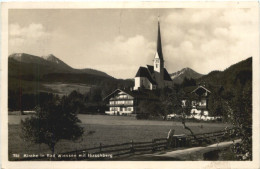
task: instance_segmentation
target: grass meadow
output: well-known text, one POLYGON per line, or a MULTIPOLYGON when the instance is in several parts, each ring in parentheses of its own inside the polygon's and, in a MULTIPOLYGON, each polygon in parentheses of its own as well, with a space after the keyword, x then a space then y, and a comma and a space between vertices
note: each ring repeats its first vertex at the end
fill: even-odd
MULTIPOLYGON (((183 128, 181 122, 169 121, 136 120, 134 117, 120 116, 92 115, 84 115, 80 114, 78 116, 82 122, 81 124, 84 128, 84 133, 83 137, 75 142, 66 140, 62 140, 56 145, 55 149, 55 153, 59 153, 78 150, 97 146, 101 143, 105 145, 128 142, 132 141, 150 141, 155 138, 163 138, 167 137, 168 132, 170 129, 174 129, 176 134, 191 134, 183 128)), ((8 120, 8 145, 9 155, 16 154, 30 154, 37 153, 35 154, 43 153, 41 154, 51 153, 51 152, 46 145, 42 144, 41 145, 28 142, 24 140, 20 137, 21 133, 21 128, 20 121, 31 116, 29 115, 9 115, 8 120)), ((188 126, 196 133, 202 133, 221 130, 228 126, 227 124, 219 123, 202 123, 187 122, 187 126, 188 126)))
POLYGON ((74 84, 58 83, 45 83, 43 84, 42 84, 44 89, 41 91, 46 92, 51 92, 55 94, 62 95, 68 95, 73 91, 75 90, 81 93, 85 93, 89 91, 91 87, 90 85, 80 84, 74 84))

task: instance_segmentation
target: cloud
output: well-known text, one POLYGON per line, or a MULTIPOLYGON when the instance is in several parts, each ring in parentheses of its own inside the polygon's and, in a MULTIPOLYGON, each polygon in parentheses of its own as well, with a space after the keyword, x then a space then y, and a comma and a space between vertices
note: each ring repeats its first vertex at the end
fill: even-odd
MULTIPOLYGON (((113 20, 118 20, 120 16, 115 15, 111 21, 107 19, 107 10, 100 10, 98 15, 93 18, 90 10, 85 16, 81 13, 64 17, 65 13, 62 10, 49 19, 43 18, 39 14, 21 15, 16 15, 15 19, 9 21, 9 54, 16 52, 21 52, 28 53, 40 56, 52 53, 59 58, 73 67, 78 68, 94 68, 105 72, 117 78, 133 78, 139 67, 147 64, 151 64, 156 50, 157 17, 153 10, 140 11, 130 10, 124 16, 124 22, 119 26, 113 20), (74 18, 80 18, 84 16, 84 20, 88 17, 88 22, 82 25, 82 20, 74 18), (26 21, 21 18, 28 18, 26 21), (34 19, 28 19, 33 16, 34 19), (121 31, 116 30, 119 27, 121 31), (69 23, 73 20, 73 24, 69 23)), ((238 8, 224 8, 198 9, 189 8, 185 9, 161 9, 161 14, 160 20, 163 51, 166 67, 169 73, 177 71, 185 67, 189 67, 200 73, 206 74, 213 70, 223 70, 231 65, 251 56, 258 57, 258 48, 259 44, 258 39, 258 15, 257 8, 244 9, 238 8)))
POLYGON ((257 16, 257 10, 253 9, 183 9, 185 10, 171 12, 166 16, 164 18, 162 22, 164 29, 162 29, 164 41, 165 42, 164 49, 165 56, 169 62, 168 64, 170 73, 184 67, 190 67, 201 73, 207 73, 212 70, 222 70, 233 64, 251 56, 259 57, 257 48, 258 44, 258 29, 257 17, 251 17, 253 16, 257 16))
POLYGON ((135 36, 127 38, 123 36, 118 36, 114 38, 111 42, 101 42, 97 44, 94 51, 99 51, 95 55, 95 59, 94 61, 98 60, 102 60, 102 62, 96 62, 92 64, 93 67, 104 71, 109 72, 113 75, 123 78, 133 78, 138 69, 139 66, 144 66, 147 64, 152 64, 152 60, 154 56, 155 52, 155 42, 150 42, 141 35, 135 35, 135 36), (99 63, 95 65, 95 63, 99 63))
POLYGON ((39 53, 43 51, 41 50, 45 50, 46 43, 51 36, 50 35, 45 29, 42 24, 32 23, 27 26, 22 27, 18 24, 10 24, 9 27, 9 53, 13 53, 22 52, 26 53, 37 54, 35 53, 42 55, 42 52, 41 54, 39 53))

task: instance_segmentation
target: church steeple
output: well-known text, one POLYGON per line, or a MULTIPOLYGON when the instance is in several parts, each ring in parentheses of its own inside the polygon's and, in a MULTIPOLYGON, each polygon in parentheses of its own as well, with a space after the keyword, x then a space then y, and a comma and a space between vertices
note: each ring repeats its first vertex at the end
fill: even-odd
POLYGON ((164 62, 162 49, 161 36, 160 29, 160 25, 159 16, 158 19, 158 26, 157 41, 157 48, 154 60, 154 71, 156 72, 163 73, 164 66, 164 62))
POLYGON ((163 60, 162 46, 161 39, 160 28, 160 24, 159 15, 158 18, 158 27, 157 42, 157 51, 159 58, 163 60))

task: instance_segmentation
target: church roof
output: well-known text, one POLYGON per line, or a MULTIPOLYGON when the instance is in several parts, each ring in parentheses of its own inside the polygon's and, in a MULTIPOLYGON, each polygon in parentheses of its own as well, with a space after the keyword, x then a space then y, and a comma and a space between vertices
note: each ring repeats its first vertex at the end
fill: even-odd
POLYGON ((142 67, 140 67, 138 71, 139 72, 137 72, 135 77, 146 77, 152 84, 156 85, 157 84, 153 79, 150 74, 148 68, 142 67))
POLYGON ((154 66, 148 65, 147 66, 147 67, 150 73, 153 74, 154 72, 154 66))
POLYGON ((157 43, 157 51, 159 58, 163 60, 162 45, 161 40, 160 27, 160 23, 158 20, 158 28, 157 43))
MULTIPOLYGON (((166 69, 165 67, 164 69, 164 80, 168 81, 172 81, 172 80, 167 70, 166 69)), ((150 73, 153 74, 154 72, 154 66, 148 65, 147 66, 147 67, 150 73)))
POLYGON ((168 81, 172 81, 172 80, 167 70, 164 68, 164 80, 168 81))

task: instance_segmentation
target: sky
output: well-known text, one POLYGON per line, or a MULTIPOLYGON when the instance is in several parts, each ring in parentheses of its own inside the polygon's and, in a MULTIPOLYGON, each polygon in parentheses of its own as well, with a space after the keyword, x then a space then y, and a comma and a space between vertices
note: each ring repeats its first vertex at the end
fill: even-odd
POLYGON ((258 14, 256 8, 223 8, 209 9, 203 8, 199 9, 191 8, 173 8, 171 9, 36 9, 9 9, 9 27, 8 53, 26 53, 38 56, 44 56, 52 54, 74 68, 91 68, 103 71, 116 78, 133 78, 140 66, 152 65, 154 56, 156 51, 156 46, 158 15, 160 15, 161 35, 165 66, 170 74, 188 66, 199 73, 206 74, 214 70, 223 70, 233 64, 252 56, 259 57, 258 44, 258 14))

